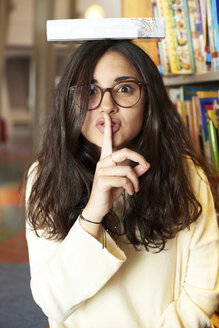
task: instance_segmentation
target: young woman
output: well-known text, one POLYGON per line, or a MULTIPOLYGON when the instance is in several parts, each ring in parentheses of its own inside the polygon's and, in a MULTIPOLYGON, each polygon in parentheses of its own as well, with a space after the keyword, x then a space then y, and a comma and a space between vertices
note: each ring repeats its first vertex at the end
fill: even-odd
POLYGON ((207 179, 208 170, 196 155, 177 112, 169 99, 160 74, 148 55, 130 41, 90 41, 79 46, 71 57, 57 88, 41 151, 28 171, 26 191, 27 217, 27 236, 31 273, 31 287, 34 299, 49 318, 50 327, 81 328, 180 328, 213 327, 210 318, 217 306, 219 296, 218 275, 218 229, 213 199, 207 179))

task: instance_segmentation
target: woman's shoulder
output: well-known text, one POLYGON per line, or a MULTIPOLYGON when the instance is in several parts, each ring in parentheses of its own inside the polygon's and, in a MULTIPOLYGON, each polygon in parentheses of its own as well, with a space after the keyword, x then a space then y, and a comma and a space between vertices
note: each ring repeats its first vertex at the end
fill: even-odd
POLYGON ((29 165, 29 166, 26 177, 26 201, 28 200, 31 192, 32 188, 33 185, 36 180, 38 169, 39 162, 37 160, 35 161, 29 165))
POLYGON ((188 174, 192 184, 195 189, 202 183, 206 184, 206 186, 209 186, 209 183, 208 178, 203 168, 199 165, 195 164, 193 160, 192 159, 187 157, 185 163, 186 161, 186 166, 188 170, 188 174))
POLYGON ((216 215, 215 202, 217 198, 216 194, 215 196, 215 191, 212 188, 212 182, 209 182, 208 176, 206 174, 203 168, 199 166, 194 164, 194 162, 190 159, 187 160, 189 170, 192 187, 196 197, 202 207, 202 215, 207 215, 205 216, 210 217, 211 215, 215 216, 216 215))
POLYGON ((216 193, 215 185, 213 181, 214 177, 213 174, 209 177, 201 166, 195 164, 191 159, 187 159, 187 166, 189 173, 189 177, 192 187, 194 193, 197 200, 198 200, 202 207, 202 213, 210 210, 209 207, 210 207, 215 209, 217 202, 218 197, 216 193))
POLYGON ((215 202, 212 193, 209 181, 207 176, 202 168, 194 163, 191 159, 187 159, 187 166, 189 171, 189 175, 191 179, 191 182, 195 196, 201 206, 201 212, 198 218, 193 222, 192 222, 188 228, 183 230, 179 233, 179 237, 181 236, 182 243, 186 238, 188 239, 193 238, 195 244, 199 240, 200 236, 204 237, 207 233, 207 236, 212 236, 216 234, 216 240, 218 237, 218 227, 216 211, 215 206, 215 202))
POLYGON ((36 160, 30 164, 28 170, 27 176, 28 178, 32 176, 32 175, 36 175, 38 166, 39 165, 39 161, 37 160, 36 160))

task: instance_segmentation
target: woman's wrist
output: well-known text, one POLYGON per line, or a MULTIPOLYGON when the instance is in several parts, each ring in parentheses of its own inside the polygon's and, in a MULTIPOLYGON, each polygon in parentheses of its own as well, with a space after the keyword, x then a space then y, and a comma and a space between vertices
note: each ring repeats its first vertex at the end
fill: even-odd
POLYGON ((88 222, 90 221, 90 223, 95 222, 94 224, 101 224, 103 219, 103 217, 101 216, 96 215, 95 211, 92 209, 90 209, 88 205, 81 211, 81 213, 82 217, 86 219, 84 220, 88 222))
MULTIPOLYGON (((95 238, 99 241, 101 240, 102 228, 102 223, 101 219, 97 224, 90 222, 94 220, 92 220, 88 219, 88 217, 85 213, 84 215, 84 211, 83 210, 80 216, 79 214, 79 221, 81 226, 84 230, 95 238), (85 219, 87 220, 84 220, 85 219)), ((97 222, 96 220, 95 222, 97 222)))
POLYGON ((86 218, 81 214, 79 215, 81 216, 79 216, 81 220, 82 220, 89 223, 100 225, 102 222, 103 221, 93 221, 86 218))
POLYGON ((84 208, 79 216, 79 221, 82 228, 100 242, 102 242, 102 248, 106 248, 106 232, 102 224, 103 217, 96 218, 93 213, 92 211, 92 216, 87 208, 84 208))

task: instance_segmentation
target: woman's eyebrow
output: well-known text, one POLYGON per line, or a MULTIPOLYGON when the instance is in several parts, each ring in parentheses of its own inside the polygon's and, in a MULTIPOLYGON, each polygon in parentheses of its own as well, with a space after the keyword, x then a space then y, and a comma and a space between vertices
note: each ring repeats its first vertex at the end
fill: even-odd
POLYGON ((122 81, 128 79, 132 78, 130 79, 136 79, 132 76, 122 76, 117 78, 113 81, 117 82, 122 81))
POLYGON ((91 81, 91 85, 92 84, 99 82, 95 79, 92 79, 91 81))
MULTIPOLYGON (((122 76, 115 78, 114 81, 117 82, 129 79, 135 79, 135 77, 131 76, 122 76)), ((92 79, 91 82, 91 84, 97 83, 99 82, 95 79, 92 79)))

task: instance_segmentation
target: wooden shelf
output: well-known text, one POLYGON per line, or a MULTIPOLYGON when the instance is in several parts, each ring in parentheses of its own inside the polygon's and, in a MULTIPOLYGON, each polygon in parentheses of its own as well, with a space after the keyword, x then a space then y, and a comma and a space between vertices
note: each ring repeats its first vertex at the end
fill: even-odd
POLYGON ((219 71, 215 72, 209 72, 201 74, 185 75, 174 75, 164 76, 163 78, 164 84, 168 87, 177 87, 182 85, 186 85, 193 84, 217 82, 219 85, 219 71))
POLYGON ((31 57, 33 54, 33 47, 31 46, 7 46, 6 49, 6 57, 9 58, 16 58, 14 57, 22 58, 31 57))

